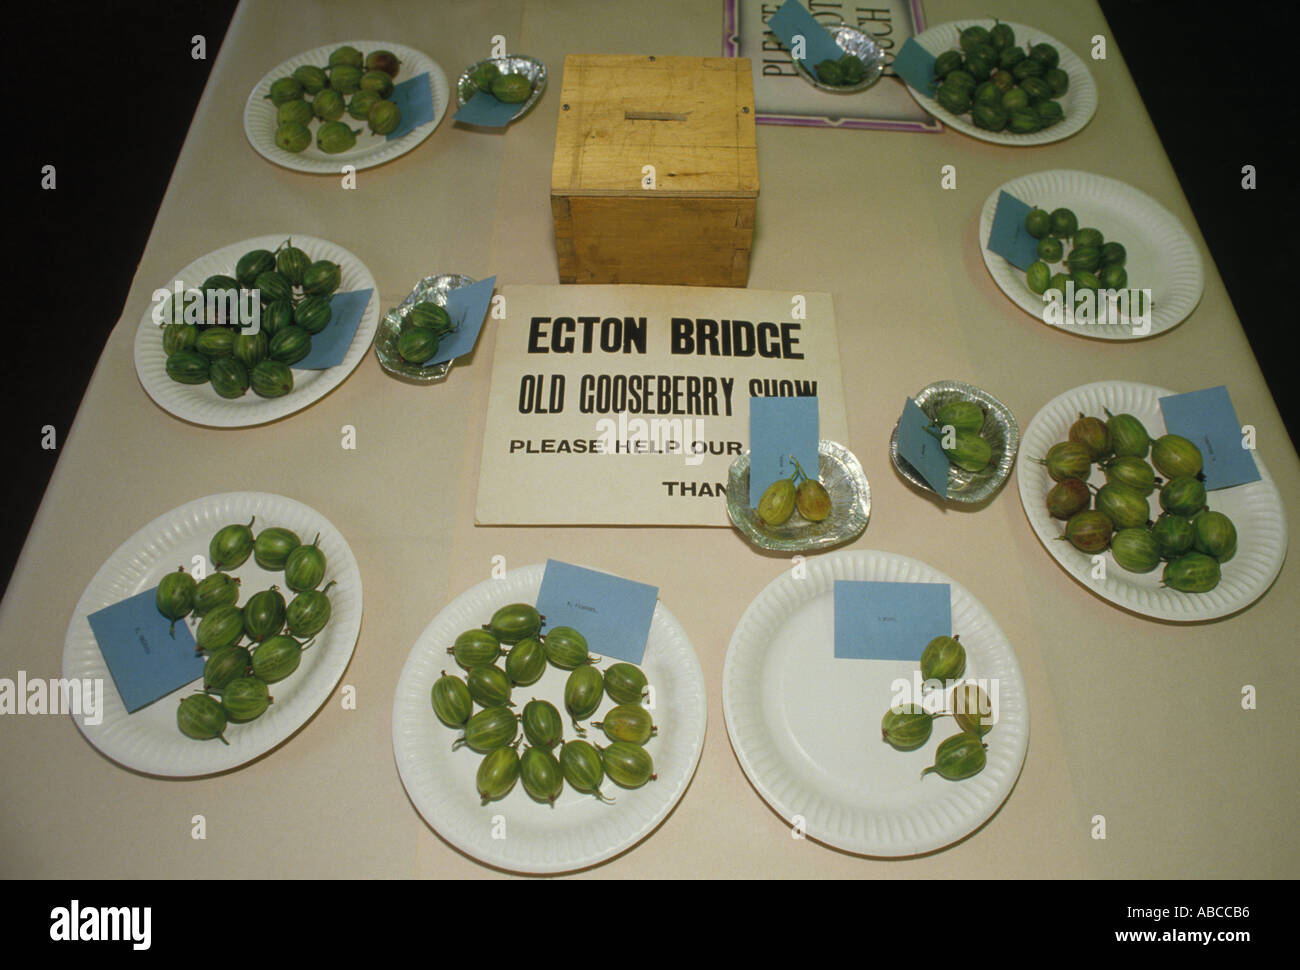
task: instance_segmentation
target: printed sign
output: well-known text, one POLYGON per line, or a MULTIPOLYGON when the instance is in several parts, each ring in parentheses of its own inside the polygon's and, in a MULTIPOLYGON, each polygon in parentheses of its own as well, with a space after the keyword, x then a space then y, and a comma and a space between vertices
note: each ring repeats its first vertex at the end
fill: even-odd
POLYGON ((842 22, 871 35, 883 52, 886 66, 884 76, 867 90, 850 95, 818 90, 798 73, 790 51, 769 27, 769 22, 783 5, 779 0, 724 0, 723 56, 751 59, 757 124, 772 124, 940 132, 944 127, 916 103, 889 66, 905 41, 925 28, 920 0, 802 0, 810 15, 826 28, 842 22))
POLYGON ((729 526, 726 490, 730 464, 749 449, 749 401, 761 397, 817 397, 822 437, 848 445, 834 310, 829 294, 722 288, 623 285, 579 286, 504 286, 505 319, 489 321, 497 330, 475 521, 487 525, 553 524, 729 526))

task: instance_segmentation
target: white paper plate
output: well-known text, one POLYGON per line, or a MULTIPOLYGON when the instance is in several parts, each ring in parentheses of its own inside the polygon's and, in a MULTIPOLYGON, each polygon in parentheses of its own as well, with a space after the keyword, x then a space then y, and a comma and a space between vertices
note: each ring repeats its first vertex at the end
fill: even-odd
MULTIPOLYGON (((1070 80, 1069 87, 1064 96, 1058 100, 1064 112, 1064 119, 1052 127, 1031 133, 1019 134, 1004 131, 994 132, 975 126, 968 115, 957 116, 946 110, 933 98, 908 85, 907 90, 923 109, 953 129, 983 141, 1010 146, 1031 146, 1051 143, 1070 137, 1089 123, 1097 108, 1098 98, 1096 85, 1085 63, 1072 50, 1055 38, 1032 27, 1006 22, 1015 32, 1016 44, 1023 49, 1027 44, 1050 43, 1056 47, 1060 56, 1059 68, 1067 73, 1070 80)), ((979 25, 990 29, 998 22, 990 18, 938 24, 916 35, 914 40, 935 57, 947 50, 958 50, 961 31, 969 27, 979 25)))
POLYGON ((350 40, 321 46, 290 58, 269 71, 252 90, 246 102, 243 119, 245 134, 255 150, 270 161, 295 171, 338 175, 344 164, 359 170, 383 164, 412 150, 432 134, 444 116, 450 99, 450 91, 444 70, 427 55, 413 48, 387 41, 350 40), (315 141, 319 120, 311 122, 312 144, 300 153, 287 152, 276 145, 277 109, 267 96, 274 81, 305 65, 325 67, 332 52, 344 44, 354 47, 366 54, 381 48, 395 53, 401 62, 395 84, 428 73, 434 109, 434 120, 415 127, 404 136, 391 140, 371 132, 366 122, 356 120, 345 112, 342 121, 362 130, 352 150, 338 154, 327 154, 318 148, 315 141))
MULTIPOLYGON (((485 624, 497 608, 515 602, 535 602, 546 566, 534 563, 473 587, 445 607, 419 637, 404 666, 395 695, 393 718, 394 753, 401 778, 412 803, 432 828, 454 847, 488 865, 516 872, 559 873, 597 864, 637 844, 661 823, 685 792, 702 752, 706 721, 706 697, 700 663, 683 629, 661 602, 656 606, 642 667, 655 691, 653 718, 660 732, 645 745, 654 760, 657 779, 636 790, 623 790, 607 779, 602 790, 615 804, 604 804, 567 786, 552 808, 533 801, 518 783, 504 799, 482 806, 474 782, 481 756, 467 748, 451 751, 459 733, 443 725, 432 712, 431 690, 442 671, 464 675, 447 650, 461 632, 485 624)), ((513 691, 518 709, 533 697, 553 702, 565 719, 565 739, 576 737, 562 703, 567 672, 550 666, 539 682, 513 691)), ((591 727, 613 704, 606 695, 595 715, 585 724, 590 742, 606 744, 603 733, 591 727)))
POLYGON ((788 571, 769 584, 749 606, 733 634, 724 666, 723 703, 728 733, 741 766, 763 799, 780 815, 815 840, 846 851, 870 856, 897 857, 929 852, 954 843, 979 828, 1007 798, 1019 774, 1027 751, 1029 722, 1026 688, 1012 647, 990 613, 966 589, 928 565, 906 557, 878 551, 840 551, 809 559, 803 579, 788 571), (893 680, 912 682, 924 644, 918 644, 914 661, 845 660, 833 657, 835 580, 942 583, 951 585, 952 626, 968 653, 966 679, 996 683, 995 726, 986 736, 988 764, 980 774, 959 783, 920 773, 933 763, 936 747, 959 730, 950 718, 936 718, 930 741, 915 751, 899 752, 881 740, 881 719, 894 701, 893 680))
POLYGON ((181 419, 211 427, 249 427, 273 421, 308 407, 342 383, 364 359, 375 336, 379 319, 379 297, 377 283, 367 267, 354 254, 331 242, 303 234, 279 233, 236 242, 195 260, 159 288, 171 293, 178 279, 186 289, 197 289, 210 275, 233 276, 236 263, 245 253, 259 248, 274 251, 288 238, 314 260, 328 259, 341 265, 340 292, 370 289, 372 293, 342 364, 323 370, 293 369, 294 386, 290 393, 280 398, 262 398, 251 390, 236 400, 221 398, 209 383, 189 386, 172 380, 167 373, 161 331, 153 318, 155 303, 150 302, 138 327, 133 350, 137 374, 146 392, 158 405, 181 419))
MULTIPOLYGON (((153 775, 180 777, 208 775, 240 766, 275 748, 300 729, 329 698, 350 662, 359 634, 362 612, 362 588, 357 562, 345 539, 323 515, 298 501, 270 493, 232 492, 196 499, 154 520, 126 541, 100 568, 77 603, 66 637, 62 677, 104 679, 104 710, 102 724, 89 725, 84 716, 74 716, 83 734, 102 754, 128 768, 153 775), (273 524, 293 530, 305 543, 320 535, 319 546, 328 559, 323 585, 336 580, 328 593, 332 609, 329 623, 302 654, 301 664, 293 674, 270 688, 274 700, 264 715, 251 722, 227 726, 226 745, 219 740, 197 741, 180 734, 175 717, 179 700, 201 689, 201 679, 133 713, 126 712, 87 619, 89 614, 156 586, 163 576, 180 566, 191 567, 193 556, 205 556, 213 533, 226 525, 247 522, 255 516, 254 533, 273 524)), ((241 579, 240 605, 253 593, 277 584, 284 590, 283 575, 262 569, 251 558, 231 574, 241 579)), ((190 617, 191 631, 198 624, 190 617)))
POLYGON ((1117 180, 1081 171, 1051 170, 1022 176, 1005 183, 986 198, 980 217, 979 242, 986 267, 999 287, 1017 305, 1044 324, 1069 333, 1109 340, 1136 340, 1168 331, 1183 321, 1198 305, 1205 284, 1197 246, 1176 217, 1151 197, 1117 180), (1024 272, 986 247, 998 200, 1002 190, 1031 206, 1052 210, 1061 206, 1074 210, 1081 226, 1098 228, 1107 240, 1120 242, 1126 247, 1129 288, 1149 289, 1153 298, 1149 332, 1137 333, 1131 322, 1048 325, 1044 319, 1044 299, 1028 288, 1024 272))
MULTIPOLYGON (((1167 432, 1158 399, 1178 392, 1133 382, 1113 381, 1083 385, 1054 398, 1035 415, 1023 438, 1016 471, 1021 500, 1029 523, 1045 548, 1060 565, 1090 591, 1136 613, 1165 620, 1187 622, 1215 619, 1244 609, 1265 593, 1282 568, 1287 546, 1286 519, 1280 496, 1258 453, 1253 454, 1261 481, 1206 493, 1208 506, 1231 517, 1238 534, 1238 552, 1223 566, 1220 584, 1208 593, 1188 594, 1160 586, 1163 567, 1146 574, 1130 573, 1117 565, 1108 549, 1105 555, 1105 579, 1093 579, 1093 557, 1056 538, 1064 534, 1064 522, 1050 517, 1044 502, 1054 483, 1044 467, 1031 461, 1043 457, 1051 446, 1068 438, 1068 431, 1080 413, 1106 419, 1104 407, 1116 414, 1130 413, 1143 422, 1153 440, 1167 432)), ((1153 518, 1160 513, 1157 490, 1150 497, 1153 518)), ((1091 484, 1105 484, 1104 473, 1094 468, 1091 484)))

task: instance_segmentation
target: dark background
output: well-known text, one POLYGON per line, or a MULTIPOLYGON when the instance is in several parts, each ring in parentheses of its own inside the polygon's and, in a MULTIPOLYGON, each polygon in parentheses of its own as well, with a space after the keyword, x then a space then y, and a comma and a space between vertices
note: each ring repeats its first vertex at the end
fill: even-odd
MULTIPOLYGON (((988 879, 961 882, 972 898, 992 898, 1017 916, 1015 932, 997 940, 998 953, 1008 962, 1030 961, 1066 947, 1074 954, 1148 962, 1152 952, 1172 952, 1184 960, 1189 950, 1202 951, 1204 944, 1117 942, 1116 931, 1247 932, 1247 942, 1214 941, 1209 948, 1221 965, 1267 961, 1268 946, 1294 939, 1292 908, 1286 902, 1286 881, 1182 881, 1058 880, 1047 889, 1039 882, 988 879), (1162 909, 1193 901, 1193 907, 1223 907, 1217 916, 1153 920, 1129 915, 1131 908, 1162 909)), ((195 893, 180 891, 174 882, 151 880, 78 882, 43 880, 25 885, 6 906, 6 938, 16 948, 53 964, 121 959, 132 967, 192 958, 206 940, 196 939, 195 893), (134 906, 151 908, 151 948, 141 952, 122 942, 52 942, 49 937, 54 908, 68 908, 75 898, 81 907, 134 906)), ((888 880, 856 880, 847 892, 843 881, 787 881, 775 893, 765 884, 722 884, 702 870, 689 880, 644 886, 644 899, 663 905, 669 893, 676 909, 692 913, 716 911, 718 894, 725 893, 743 907, 748 922, 764 931, 727 933, 726 954, 733 964, 765 962, 782 939, 795 946, 808 941, 807 912, 829 927, 867 927, 861 937, 878 951, 887 946, 919 952, 935 935, 933 907, 899 905, 897 885, 888 880)), ((369 932, 313 925, 308 932, 287 933, 267 920, 247 920, 237 938, 263 961, 355 966, 375 960, 377 937, 429 922, 431 905, 451 905, 463 898, 464 883, 445 880, 285 881, 258 876, 233 887, 246 899, 259 900, 290 892, 301 913, 346 912, 348 927, 365 927, 369 932)), ((653 930, 653 947, 663 953, 705 952, 697 919, 661 919, 653 930)), ((545 883, 546 901, 557 910, 575 911, 592 903, 588 882, 558 878, 545 883)), ((493 900, 510 909, 537 904, 536 883, 514 879, 494 883, 493 900)), ((963 928, 988 949, 990 930, 963 928)))
MULTIPOLYGON (((108 335, 118 319, 188 128, 236 5, 232 0, 186 0, 171 4, 139 0, 94 4, 43 0, 10 8, 6 40, 12 62, 8 141, 12 148, 9 307, 0 372, 6 408, 13 408, 3 454, 5 527, 0 544, 0 588, 5 588, 60 451, 41 449, 42 427, 53 425, 61 447, 108 335), (190 59, 191 36, 207 37, 207 60, 190 59), (57 190, 41 190, 41 167, 56 165, 57 190)), ((1101 7, 1175 169, 1294 441, 1296 414, 1288 384, 1293 368, 1298 313, 1284 297, 1296 264, 1296 195, 1288 148, 1296 142, 1294 59, 1280 52, 1296 39, 1297 15, 1292 3, 1223 4, 1166 0, 1102 0, 1101 7), (1256 166, 1258 189, 1240 189, 1244 164, 1256 166)), ((1040 26, 1050 33, 1054 3, 1044 1, 1040 26)))

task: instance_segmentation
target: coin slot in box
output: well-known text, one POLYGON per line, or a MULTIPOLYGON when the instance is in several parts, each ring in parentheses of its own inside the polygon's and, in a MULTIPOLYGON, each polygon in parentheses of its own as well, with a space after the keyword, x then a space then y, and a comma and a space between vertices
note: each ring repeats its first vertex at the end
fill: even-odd
POLYGON ((561 101, 568 110, 559 111, 551 190, 560 283, 630 283, 742 287, 747 285, 758 189, 751 63, 743 58, 666 57, 570 55, 565 59, 561 101))

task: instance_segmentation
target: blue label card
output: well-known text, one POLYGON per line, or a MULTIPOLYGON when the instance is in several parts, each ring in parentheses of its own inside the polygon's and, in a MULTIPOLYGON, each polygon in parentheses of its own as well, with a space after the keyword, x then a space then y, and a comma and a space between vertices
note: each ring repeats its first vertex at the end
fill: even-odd
POLYGON ((548 559, 535 607, 546 618, 543 633, 558 626, 569 626, 584 634, 592 654, 606 658, 613 658, 638 665, 642 662, 658 597, 657 587, 548 559))
POLYGON ((989 250, 1003 257, 1020 270, 1025 270, 1038 259, 1037 250, 1038 240, 1031 236, 1025 227, 1025 217, 1033 208, 1003 191, 999 195, 994 218, 987 244, 989 250))
POLYGON ((895 73, 905 81, 910 87, 932 97, 936 90, 934 83, 934 65, 936 58, 910 36, 904 43, 895 56, 891 66, 895 73))
POLYGON ((446 309, 455 329, 441 338, 437 354, 423 366, 433 366, 471 353, 480 334, 493 293, 496 277, 493 276, 468 286, 448 291, 446 309))
POLYGON ((330 302, 332 314, 331 320, 322 331, 312 337, 311 348, 307 356, 293 365, 291 369, 318 370, 337 366, 343 362, 373 292, 371 289, 332 294, 330 302))
POLYGON ((174 638, 168 633, 172 623, 157 611, 155 587, 88 615, 88 621, 126 710, 133 712, 171 693, 202 676, 205 663, 203 655, 197 655, 194 637, 185 620, 176 621, 174 638))
POLYGON ((1242 428, 1225 386, 1220 386, 1163 398, 1159 401, 1168 432, 1190 439, 1200 450, 1204 460, 1205 489, 1209 491, 1261 480, 1251 449, 1243 447, 1242 428))
POLYGON ((434 121, 435 113, 431 86, 428 72, 395 84, 392 94, 388 100, 396 103, 400 110, 401 117, 397 128, 385 137, 388 142, 404 136, 420 125, 434 121))
POLYGON ((827 59, 838 61, 845 53, 829 33, 798 0, 787 0, 769 20, 767 26, 781 41, 787 49, 793 51, 796 46, 796 37, 802 37, 804 54, 802 65, 815 75, 815 65, 827 59))
POLYGON ((908 398, 899 421, 898 432, 898 452, 939 495, 946 498, 949 469, 949 461, 941 447, 941 439, 927 429, 934 423, 912 399, 908 398))
POLYGON ((513 119, 522 105, 502 102, 488 92, 478 91, 473 97, 457 110, 452 119, 461 123, 485 127, 506 127, 513 119))
POLYGON ((905 660, 919 663, 924 648, 934 637, 951 635, 951 593, 949 584, 835 580, 833 588, 834 612, 834 654, 835 658, 905 660))
POLYGON ((750 449, 749 506, 756 508, 763 493, 774 482, 795 475, 796 469, 792 456, 809 476, 817 478, 819 466, 819 424, 818 401, 817 397, 764 397, 750 399, 750 449))

